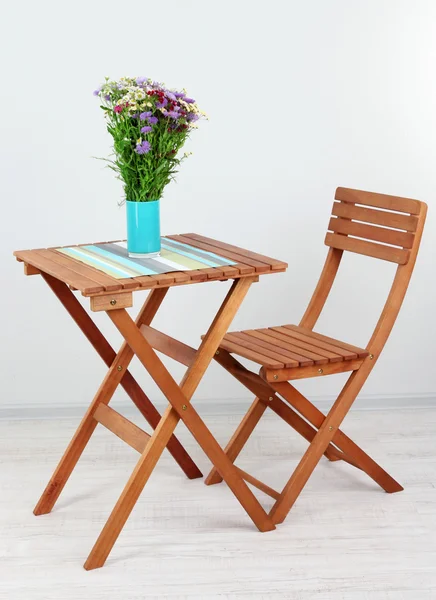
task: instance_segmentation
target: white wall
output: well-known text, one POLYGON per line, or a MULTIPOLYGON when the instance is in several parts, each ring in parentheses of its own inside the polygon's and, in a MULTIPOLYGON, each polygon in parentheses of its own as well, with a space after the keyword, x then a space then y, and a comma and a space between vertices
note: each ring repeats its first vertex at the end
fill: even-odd
MULTIPOLYGON (((111 144, 93 91, 105 76, 144 75, 186 88, 211 116, 192 137, 193 156, 185 164, 176 184, 167 187, 163 204, 164 233, 195 231, 290 261, 288 273, 264 277, 255 285, 233 325, 237 328, 298 322, 318 277, 326 251, 323 240, 335 187, 339 185, 422 199, 431 205, 422 249, 406 302, 385 352, 364 391, 371 395, 409 395, 436 394, 436 378, 432 360, 435 337, 435 245, 436 35, 436 2, 419 0, 349 0, 195 1, 155 3, 133 0, 129 1, 9 2, 3 9, 0 36, 2 62, 1 87, 1 232, 2 284, 1 405, 88 403, 104 374, 103 364, 39 277, 25 278, 12 250, 116 238, 124 235, 124 212, 116 205, 121 196, 120 184, 91 156, 107 156, 111 144)), ((394 266, 351 254, 344 261, 344 268, 318 329, 365 345, 387 291, 394 266)), ((226 284, 215 283, 171 291, 156 322, 164 330, 190 343, 198 342, 225 291, 226 284)), ((197 392, 198 398, 241 397, 247 393, 214 365, 197 392)), ((316 396, 336 393, 338 378, 307 382, 304 389, 316 396)), ((120 341, 104 313, 95 318, 114 342, 120 341)), ((159 396, 153 385, 149 388, 153 398, 159 396)))

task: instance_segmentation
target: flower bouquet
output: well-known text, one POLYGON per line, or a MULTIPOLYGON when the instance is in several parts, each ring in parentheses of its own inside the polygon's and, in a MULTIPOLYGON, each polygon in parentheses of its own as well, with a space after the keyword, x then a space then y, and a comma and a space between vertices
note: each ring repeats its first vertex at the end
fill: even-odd
POLYGON ((110 168, 116 172, 119 179, 123 182, 127 209, 127 241, 129 254, 136 256, 152 256, 160 253, 160 209, 159 202, 165 187, 176 175, 179 164, 190 154, 186 153, 179 157, 179 151, 189 136, 191 130, 196 127, 196 121, 204 115, 192 98, 188 97, 186 91, 169 90, 162 84, 143 77, 136 78, 122 78, 118 81, 112 81, 106 78, 105 83, 93 93, 99 97, 107 122, 107 129, 113 138, 114 159, 106 159, 110 168))

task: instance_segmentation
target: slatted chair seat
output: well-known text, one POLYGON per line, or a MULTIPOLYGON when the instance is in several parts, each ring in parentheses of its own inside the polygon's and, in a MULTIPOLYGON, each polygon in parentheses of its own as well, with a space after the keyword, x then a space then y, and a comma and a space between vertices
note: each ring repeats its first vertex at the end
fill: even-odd
POLYGON ((323 365, 366 358, 370 353, 366 350, 337 340, 296 325, 285 325, 275 327, 247 330, 236 332, 229 332, 224 338, 220 347, 232 354, 236 354, 261 365, 267 369, 294 369, 317 365, 323 365))

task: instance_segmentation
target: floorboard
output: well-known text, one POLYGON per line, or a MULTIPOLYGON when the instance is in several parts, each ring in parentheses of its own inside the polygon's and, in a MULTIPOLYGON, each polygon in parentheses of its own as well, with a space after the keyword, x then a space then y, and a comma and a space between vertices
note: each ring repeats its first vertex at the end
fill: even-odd
MULTIPOLYGON (((136 461, 138 455, 102 427, 98 428, 51 515, 33 517, 33 508, 77 424, 75 419, 11 421, 0 421, 0 600, 87 600, 202 599, 379 600, 436 600, 436 409, 403 410, 355 411, 348 416, 344 430, 406 487, 404 493, 386 495, 367 476, 345 464, 323 460, 285 522, 274 532, 259 534, 224 483, 207 488, 201 480, 188 481, 167 452, 163 456, 103 569, 87 572, 81 567, 136 461)), ((238 466, 280 490, 304 450, 306 444, 271 413, 261 423, 238 461, 238 466)), ((208 426, 224 444, 237 423, 239 416, 207 416, 208 426)), ((210 464, 182 425, 176 431, 206 475, 210 464)), ((274 500, 255 490, 267 508, 274 500)))

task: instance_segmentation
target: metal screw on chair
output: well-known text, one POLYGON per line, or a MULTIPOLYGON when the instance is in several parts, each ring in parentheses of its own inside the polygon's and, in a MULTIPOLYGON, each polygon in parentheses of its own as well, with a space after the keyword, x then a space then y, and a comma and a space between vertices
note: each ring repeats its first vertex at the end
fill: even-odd
POLYGON ((278 378, 278 375, 274 375, 273 378, 275 380, 279 379, 278 378))
POLYGON ((218 355, 220 354, 220 351, 218 350, 216 350, 215 354, 218 355))
POLYGON ((182 405, 182 409, 183 411, 187 410, 187 405, 185 404, 182 405))
POLYGON ((323 369, 321 368, 319 368, 318 371, 319 374, 323 374, 323 369))
POLYGON ((333 427, 331 425, 329 428, 329 431, 333 431, 333 427))
POLYGON ((374 356, 373 354, 369 354, 369 359, 372 360, 373 360, 374 356))
POLYGON ((113 306, 115 306, 117 302, 117 300, 113 299, 111 301, 110 299, 110 304, 113 306))
POLYGON ((268 399, 269 401, 273 401, 273 397, 269 397, 268 399))
POLYGON ((124 368, 120 365, 118 365, 117 368, 118 371, 122 371, 122 368, 124 368))

